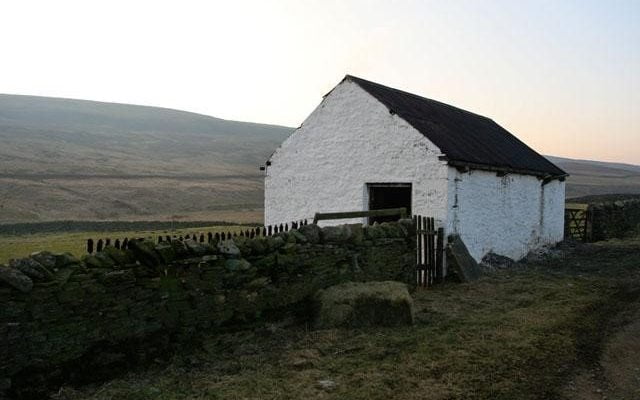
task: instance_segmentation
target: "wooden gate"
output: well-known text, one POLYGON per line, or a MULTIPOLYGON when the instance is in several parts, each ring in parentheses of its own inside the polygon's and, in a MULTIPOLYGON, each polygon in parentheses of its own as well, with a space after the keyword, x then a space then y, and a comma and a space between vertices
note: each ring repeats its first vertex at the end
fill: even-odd
POLYGON ((435 229, 435 221, 433 217, 427 217, 418 215, 414 215, 413 220, 416 231, 416 278, 418 287, 431 287, 434 283, 443 281, 444 275, 444 270, 443 266, 444 262, 444 228, 435 229))
POLYGON ((592 225, 592 213, 588 204, 568 203, 565 206, 565 238, 570 238, 585 242, 591 241, 592 225))

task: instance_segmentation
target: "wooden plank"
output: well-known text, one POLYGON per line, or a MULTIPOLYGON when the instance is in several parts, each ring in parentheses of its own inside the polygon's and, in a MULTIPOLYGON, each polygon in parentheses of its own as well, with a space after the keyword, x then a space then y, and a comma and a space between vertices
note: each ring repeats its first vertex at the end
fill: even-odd
MULTIPOLYGON (((423 241, 423 248, 424 258, 423 262, 424 266, 424 282, 423 286, 427 288, 429 281, 429 272, 430 268, 429 261, 429 251, 430 253, 429 244, 429 237, 423 233, 422 237, 423 241)), ((423 216, 423 227, 427 230, 429 230, 428 217, 423 216)))
POLYGON ((403 208, 397 208, 377 210, 357 211, 344 212, 326 213, 316 213, 314 217, 313 223, 315 224, 321 220, 345 219, 366 217, 387 216, 392 216, 397 215, 401 218, 406 218, 406 208, 402 207, 403 208))
POLYGON ((442 282, 444 275, 443 263, 444 241, 444 228, 438 228, 436 250, 436 282, 442 282))
MULTIPOLYGON (((428 235, 430 247, 430 280, 429 285, 433 285, 435 277, 435 271, 436 267, 435 258, 435 234, 428 235)), ((430 230, 435 232, 435 220, 432 216, 430 219, 430 230)))
MULTIPOLYGON (((423 257, 422 238, 422 234, 418 233, 416 236, 417 244, 417 251, 416 268, 418 276, 418 286, 422 286, 423 280, 423 262, 422 264, 423 257)), ((417 218, 417 231, 419 232, 422 228, 422 219, 419 215, 417 218)))
MULTIPOLYGON (((424 240, 425 256, 424 264, 425 262, 425 287, 428 287, 430 282, 431 266, 430 262, 431 260, 431 255, 430 236, 425 234, 423 236, 424 240)), ((430 230, 430 217, 423 217, 423 226, 427 229, 425 230, 430 230)))
POLYGON ((566 203, 565 205, 565 209, 568 210, 581 210, 585 211, 589 208, 589 204, 585 203, 566 203))

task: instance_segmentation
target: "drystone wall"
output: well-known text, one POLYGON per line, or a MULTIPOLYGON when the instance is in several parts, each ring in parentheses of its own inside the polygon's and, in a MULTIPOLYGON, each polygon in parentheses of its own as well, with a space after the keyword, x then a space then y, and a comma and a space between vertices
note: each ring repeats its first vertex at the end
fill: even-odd
POLYGON ((104 251, 79 260, 67 254, 37 253, 26 259, 12 260, 9 266, 0 266, 0 394, 21 398, 37 398, 45 388, 74 378, 82 380, 82 374, 99 375, 101 371, 113 371, 165 351, 167 347, 188 343, 203 333, 210 334, 223 327, 228 329, 240 321, 256 321, 271 311, 287 310, 301 304, 320 289, 348 281, 396 280, 410 282, 413 275, 413 244, 410 220, 371 226, 349 225, 320 228, 313 224, 272 236, 252 239, 238 238, 205 245, 191 240, 156 243, 145 241, 133 241, 127 251, 108 246, 104 251))
POLYGON ((592 231, 591 236, 593 241, 604 240, 611 238, 622 238, 634 235, 640 234, 640 199, 634 198, 629 199, 594 203, 590 205, 590 210, 592 214, 592 231))

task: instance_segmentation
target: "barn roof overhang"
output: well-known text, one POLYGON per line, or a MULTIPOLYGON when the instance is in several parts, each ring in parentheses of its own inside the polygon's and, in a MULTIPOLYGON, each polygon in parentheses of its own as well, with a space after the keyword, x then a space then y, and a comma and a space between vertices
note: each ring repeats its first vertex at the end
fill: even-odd
POLYGON ((527 169, 514 168, 506 166, 500 166, 476 163, 457 160, 451 160, 444 156, 440 156, 439 159, 447 162, 447 164, 460 170, 479 170, 495 172, 499 174, 515 174, 535 176, 542 180, 546 183, 558 179, 562 181, 566 179, 569 175, 568 173, 556 174, 550 174, 547 172, 538 171, 527 169))

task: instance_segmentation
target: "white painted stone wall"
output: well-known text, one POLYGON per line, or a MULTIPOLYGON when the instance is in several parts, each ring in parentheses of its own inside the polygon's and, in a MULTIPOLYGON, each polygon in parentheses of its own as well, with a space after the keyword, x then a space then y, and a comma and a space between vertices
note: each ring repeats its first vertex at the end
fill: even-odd
MULTIPOLYGON (((412 212, 432 216, 444 223, 447 211, 447 181, 448 175, 446 162, 439 160, 440 150, 426 138, 402 119, 389 113, 386 107, 353 82, 345 81, 328 94, 317 108, 271 157, 271 165, 267 167, 265 179, 265 225, 277 224, 306 218, 311 220, 316 212, 358 211, 368 209, 368 199, 366 183, 412 183, 412 212)), ((363 219, 326 221, 324 225, 345 223, 364 222, 363 219)))
POLYGON ((564 222, 565 200, 565 181, 554 180, 544 185, 543 220, 542 240, 546 243, 557 243, 563 240, 564 236, 564 222))
MULTIPOLYGON (((437 158, 442 155, 437 147, 405 121, 389 112, 386 107, 353 82, 347 80, 336 87, 293 134, 273 154, 265 174, 265 225, 271 225, 312 218, 316 212, 334 212, 364 210, 368 209, 367 183, 412 183, 412 213, 435 217, 438 225, 445 227, 447 233, 459 233, 475 259, 479 261, 490 251, 518 260, 531 249, 562 240, 564 224, 564 182, 554 180, 543 186, 542 181, 533 176, 509 174, 500 178, 493 172, 474 170, 462 173, 437 158)), ((367 222, 363 219, 324 221, 322 225, 367 222)))
POLYGON ((450 166, 449 171, 449 188, 447 233, 459 233, 470 253, 478 262, 490 251, 517 260, 524 256, 531 250, 543 245, 556 243, 563 239, 564 217, 564 182, 555 180, 543 185, 541 180, 534 176, 511 174, 499 177, 494 172, 475 170, 463 173, 450 166))

